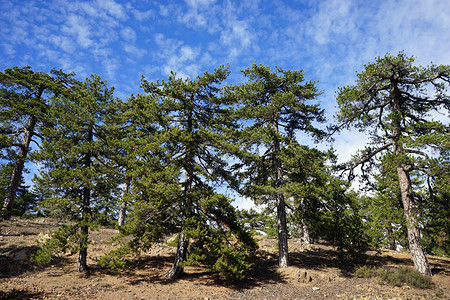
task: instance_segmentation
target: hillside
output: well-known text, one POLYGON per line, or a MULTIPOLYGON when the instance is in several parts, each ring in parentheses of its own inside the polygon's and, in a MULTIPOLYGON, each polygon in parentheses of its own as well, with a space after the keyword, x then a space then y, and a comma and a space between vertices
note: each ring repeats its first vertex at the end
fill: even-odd
MULTIPOLYGON (((43 237, 58 225, 55 220, 41 218, 37 219, 13 219, 0 222, 0 299, 450 299, 450 258, 429 257, 432 268, 434 288, 428 289, 418 289, 407 286, 395 287, 380 283, 374 278, 359 278, 354 276, 351 268, 342 268, 332 248, 325 245, 305 245, 295 239, 289 240, 291 267, 280 271, 277 267, 277 259, 276 240, 264 238, 259 241, 260 247, 253 267, 245 281, 240 283, 228 282, 215 273, 207 272, 203 267, 187 267, 185 276, 175 281, 168 281, 162 276, 170 267, 175 249, 165 244, 157 244, 137 262, 134 268, 124 271, 112 271, 98 267, 92 259, 115 247, 107 243, 117 230, 104 228, 91 233, 92 243, 88 251, 90 271, 86 274, 79 274, 76 270, 76 254, 68 253, 54 260, 52 264, 45 268, 38 268, 29 263, 28 256, 37 249, 36 240, 43 237)), ((374 266, 394 267, 405 266, 412 267, 412 263, 407 253, 384 250, 380 253, 370 252, 367 264, 374 266)))

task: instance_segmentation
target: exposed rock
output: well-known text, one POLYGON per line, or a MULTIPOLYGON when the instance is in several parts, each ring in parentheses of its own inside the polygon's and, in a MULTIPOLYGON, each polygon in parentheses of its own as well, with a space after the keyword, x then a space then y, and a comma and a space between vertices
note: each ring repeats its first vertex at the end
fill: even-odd
POLYGON ((305 270, 294 267, 289 267, 287 268, 281 268, 279 269, 280 273, 286 277, 290 282, 295 283, 308 283, 312 281, 313 279, 309 273, 305 270))
POLYGON ((49 239, 50 239, 50 238, 49 234, 45 234, 42 232, 40 232, 37 237, 37 240, 39 244, 42 244, 49 239))

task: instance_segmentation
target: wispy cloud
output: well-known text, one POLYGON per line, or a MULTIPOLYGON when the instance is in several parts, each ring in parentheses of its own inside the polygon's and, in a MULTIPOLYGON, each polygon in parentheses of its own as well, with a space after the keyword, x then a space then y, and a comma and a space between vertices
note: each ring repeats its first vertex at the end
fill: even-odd
POLYGON ((163 63, 161 67, 161 70, 164 75, 169 75, 171 71, 176 72, 178 77, 185 78, 190 77, 194 77, 200 73, 200 65, 197 59, 201 51, 200 47, 193 47, 186 45, 181 41, 173 39, 167 38, 162 34, 155 34, 155 41, 161 51, 156 54, 163 63))
POLYGON ((71 14, 67 16, 65 25, 62 28, 62 33, 69 35, 74 37, 80 47, 84 48, 88 48, 92 46, 95 42, 91 39, 92 33, 92 28, 88 24, 87 20, 83 17, 78 15, 71 14))
POLYGON ((136 32, 131 28, 127 26, 122 29, 121 28, 120 34, 122 38, 126 41, 131 42, 135 42, 136 40, 136 32))
MULTIPOLYGON (((124 51, 133 57, 135 57, 138 59, 142 58, 147 52, 145 49, 141 49, 133 45, 126 44, 122 47, 124 47, 124 51)), ((135 61, 131 60, 131 62, 135 63, 135 61)))
POLYGON ((253 37, 250 32, 249 27, 245 21, 234 21, 230 22, 228 27, 222 31, 220 38, 220 43, 228 49, 228 55, 233 58, 241 54, 250 47, 253 37))

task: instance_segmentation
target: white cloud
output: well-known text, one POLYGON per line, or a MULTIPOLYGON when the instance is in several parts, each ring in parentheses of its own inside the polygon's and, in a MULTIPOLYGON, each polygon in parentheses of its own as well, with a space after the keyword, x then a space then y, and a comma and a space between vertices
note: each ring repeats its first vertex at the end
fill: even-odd
POLYGON ((221 44, 227 47, 229 56, 236 57, 249 48, 252 42, 252 35, 249 30, 246 22, 242 21, 233 21, 229 23, 229 27, 222 31, 220 39, 221 44))
POLYGON ((185 78, 190 77, 194 77, 200 73, 200 65, 197 61, 201 51, 201 47, 193 47, 186 45, 181 41, 167 38, 161 34, 155 34, 155 41, 159 48, 157 55, 163 62, 161 69, 164 75, 169 75, 171 71, 176 72, 178 77, 185 78))
POLYGON ((135 42, 136 40, 136 32, 131 28, 127 26, 128 27, 123 28, 120 32, 121 37, 127 41, 131 42, 135 42))
POLYGON ((125 12, 124 8, 119 4, 112 0, 97 0, 97 4, 100 10, 105 10, 112 16, 118 19, 123 21, 127 19, 127 15, 125 12))
POLYGON ((159 14, 163 17, 169 17, 170 13, 170 8, 169 6, 161 5, 159 7, 159 14))
POLYGON ((120 64, 118 59, 116 58, 108 58, 102 61, 104 67, 106 71, 107 78, 112 78, 115 80, 118 68, 119 69, 120 64))
POLYGON ((5 43, 0 44, 2 45, 3 49, 3 53, 8 56, 13 56, 16 52, 13 46, 13 45, 5 43))
POLYGON ((194 8, 203 7, 207 7, 212 5, 215 4, 216 0, 185 0, 185 1, 189 6, 194 8))
POLYGON ((147 52, 145 49, 141 49, 135 46, 127 44, 126 44, 122 47, 124 47, 124 51, 133 56, 139 59, 143 57, 147 52))
POLYGON ((306 25, 306 33, 312 36, 317 44, 324 44, 328 43, 332 40, 336 39, 338 35, 349 33, 354 31, 355 27, 353 23, 353 18, 351 11, 352 3, 348 0, 333 0, 329 1, 320 2, 317 13, 312 16, 312 17, 306 25))
POLYGON ((86 19, 78 15, 70 14, 66 20, 66 24, 62 28, 62 32, 71 35, 69 36, 74 36, 78 44, 83 48, 87 48, 95 44, 91 38, 91 30, 86 19))
POLYGON ((131 3, 127 3, 126 6, 127 11, 130 11, 136 19, 140 22, 146 21, 147 20, 151 18, 154 18, 156 14, 154 10, 153 9, 143 10, 134 8, 131 3))

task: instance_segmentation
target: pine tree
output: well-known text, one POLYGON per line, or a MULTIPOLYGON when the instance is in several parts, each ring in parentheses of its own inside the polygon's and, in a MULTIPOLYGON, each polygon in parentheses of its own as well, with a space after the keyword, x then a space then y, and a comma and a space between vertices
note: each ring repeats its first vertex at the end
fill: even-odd
POLYGON ((89 230, 97 227, 102 220, 108 209, 116 201, 118 192, 117 187, 118 183, 114 178, 114 169, 110 167, 109 157, 113 151, 108 144, 108 132, 110 114, 115 112, 113 93, 113 89, 107 87, 106 82, 101 80, 98 76, 93 75, 82 83, 77 84, 72 94, 52 98, 53 102, 50 110, 53 126, 41 131, 44 138, 41 150, 36 156, 44 166, 39 179, 42 185, 53 188, 55 195, 53 199, 48 199, 52 210, 63 210, 67 221, 72 221, 57 230, 38 253, 36 260, 47 261, 51 258, 52 253, 60 251, 68 247, 79 251, 78 266, 78 272, 85 272, 87 268, 86 260, 89 241, 88 236, 89 230))
POLYGON ((405 216, 408 234, 409 246, 416 269, 423 274, 432 276, 430 267, 420 242, 421 238, 418 225, 416 197, 411 181, 411 172, 416 171, 426 173, 439 166, 433 163, 433 156, 449 146, 449 126, 431 118, 431 113, 447 111, 450 107, 449 97, 446 93, 446 89, 450 80, 450 67, 443 65, 431 65, 427 67, 413 66, 414 59, 400 52, 396 57, 388 54, 365 66, 365 70, 357 74, 356 84, 339 89, 337 95, 339 110, 336 115, 339 124, 338 128, 353 126, 363 132, 367 132, 371 139, 370 145, 350 162, 347 167, 351 175, 356 166, 361 165, 363 172, 367 171, 377 156, 383 152, 390 152, 390 162, 396 169, 405 216))
POLYGON ((11 151, 15 153, 15 165, 10 180, 7 193, 3 203, 2 212, 7 217, 11 214, 25 163, 27 161, 31 143, 35 136, 39 136, 38 132, 41 126, 47 126, 48 108, 49 96, 67 93, 70 88, 75 82, 72 78, 73 74, 66 74, 61 71, 53 70, 48 74, 44 72, 33 72, 30 67, 21 68, 15 67, 12 69, 7 69, 3 72, 0 72, 0 105, 2 109, 0 116, 0 148, 4 151, 11 151))
POLYGON ((315 82, 304 82, 304 72, 287 70, 276 68, 276 72, 271 72, 269 67, 254 64, 251 68, 244 69, 241 73, 248 78, 248 82, 236 86, 230 90, 230 94, 237 98, 238 107, 237 116, 244 127, 240 132, 242 145, 246 153, 241 156, 243 163, 243 174, 245 185, 242 190, 245 195, 254 198, 263 198, 276 203, 279 247, 279 267, 288 267, 288 251, 285 195, 283 191, 286 173, 282 153, 289 143, 296 138, 296 134, 301 131, 318 136, 322 133, 312 123, 324 121, 323 113, 318 104, 308 104, 320 94, 315 86, 315 82))
POLYGON ((349 190, 349 183, 339 178, 333 174, 336 157, 332 150, 324 151, 300 145, 296 142, 291 142, 282 154, 286 173, 284 190, 293 214, 293 219, 302 229, 301 236, 305 242, 310 242, 312 238, 324 240, 337 247, 343 264, 345 260, 345 252, 352 259, 360 260, 367 248, 367 242, 364 236, 365 228, 362 221, 356 195, 349 190))
POLYGON ((390 160, 386 157, 380 159, 379 169, 379 173, 373 176, 374 180, 373 195, 364 195, 361 200, 361 204, 363 208, 363 214, 368 226, 368 235, 371 240, 370 244, 374 247, 383 247, 396 250, 398 245, 404 248, 408 248, 405 219, 403 212, 403 207, 397 173, 395 166, 390 164, 390 160))
POLYGON ((449 151, 442 151, 440 157, 433 162, 437 165, 424 181, 419 206, 421 213, 420 221, 423 226, 423 242, 425 251, 432 255, 443 255, 448 256, 450 253, 450 160, 449 151))
MULTIPOLYGON (((135 158, 130 170, 133 179, 129 193, 133 200, 128 221, 120 230, 123 235, 130 234, 134 236, 133 240, 114 253, 120 256, 134 249, 145 249, 171 233, 178 233, 178 245, 173 266, 166 274, 166 278, 175 278, 182 274, 184 265, 189 264, 207 264, 212 269, 231 277, 242 278, 247 267, 246 256, 255 244, 248 234, 239 227, 231 201, 226 197, 216 192, 215 188, 228 184, 235 185, 234 178, 228 168, 227 156, 236 148, 229 134, 230 128, 235 126, 230 117, 230 107, 221 94, 221 85, 228 75, 227 67, 218 67, 213 73, 205 72, 194 80, 177 78, 174 73, 165 81, 149 82, 143 78, 142 86, 146 94, 130 97, 128 113, 131 124, 128 148, 135 158)), ((117 259, 105 256, 101 264, 118 265, 117 259)))
MULTIPOLYGON (((37 205, 38 200, 36 195, 30 190, 30 186, 25 185, 25 180, 22 175, 16 193, 15 204, 11 212, 12 215, 17 215, 22 216, 26 214, 31 214, 35 209, 37 205)), ((14 160, 11 162, 6 162, 0 165, 0 199, 5 199, 7 194, 11 176, 14 170, 14 160)))

